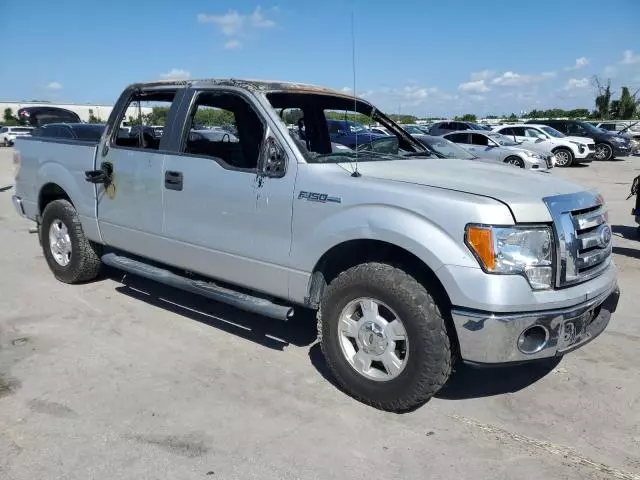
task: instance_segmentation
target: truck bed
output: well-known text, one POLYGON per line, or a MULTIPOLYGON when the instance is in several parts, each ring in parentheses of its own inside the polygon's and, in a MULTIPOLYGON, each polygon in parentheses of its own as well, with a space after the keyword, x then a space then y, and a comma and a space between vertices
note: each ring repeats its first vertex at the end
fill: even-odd
MULTIPOLYGON (((22 193, 23 207, 28 218, 35 220, 38 213, 39 191, 47 185, 43 192, 58 187, 68 193, 69 197, 74 199, 74 203, 84 227, 87 222, 95 223, 95 206, 96 190, 95 186, 85 180, 85 171, 94 169, 97 148, 98 142, 61 139, 55 139, 32 137, 17 138, 14 147, 20 158, 20 166, 16 179, 16 190, 22 193)), ((89 231, 95 230, 89 227, 89 231)))

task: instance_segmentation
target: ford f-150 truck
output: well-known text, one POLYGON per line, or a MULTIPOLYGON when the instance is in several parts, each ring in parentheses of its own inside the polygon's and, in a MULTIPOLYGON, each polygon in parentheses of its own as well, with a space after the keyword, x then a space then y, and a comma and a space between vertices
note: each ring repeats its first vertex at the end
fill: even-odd
POLYGON ((398 412, 418 407, 439 391, 452 372, 453 358, 474 364, 511 364, 561 356, 591 341, 606 328, 619 297, 606 205, 601 194, 567 181, 509 166, 430 157, 425 147, 367 101, 319 87, 294 83, 222 79, 131 84, 119 97, 99 142, 28 137, 16 139, 16 175, 14 203, 18 213, 36 222, 45 259, 56 278, 68 284, 96 279, 103 264, 277 319, 289 320, 297 309, 316 309, 320 342, 328 366, 339 385, 352 396, 374 407, 398 412), (355 149, 332 150, 325 111, 355 111, 384 126, 392 134, 355 149), (166 127, 159 139, 140 129, 137 137, 118 135, 126 110, 140 101, 169 103, 166 127), (189 136, 192 124, 198 124, 198 111, 224 110, 237 129, 236 141, 189 136), (301 110, 306 133, 304 140, 290 134, 279 113, 288 109, 301 110))

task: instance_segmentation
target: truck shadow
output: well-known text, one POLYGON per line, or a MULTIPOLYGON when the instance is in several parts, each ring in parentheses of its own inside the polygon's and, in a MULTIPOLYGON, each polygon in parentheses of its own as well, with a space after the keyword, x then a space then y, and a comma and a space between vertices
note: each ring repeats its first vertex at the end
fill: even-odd
POLYGON ((169 287, 147 279, 114 271, 107 271, 104 276, 122 284, 114 288, 117 292, 220 330, 254 342, 268 348, 282 351, 286 346, 291 345, 303 347, 312 344, 317 338, 314 312, 297 308, 294 317, 287 321, 279 321, 248 312, 193 294, 169 287))
MULTIPOLYGON (((270 349, 282 351, 289 345, 301 347, 311 346, 309 353, 310 362, 320 375, 337 388, 346 394, 336 383, 327 366, 317 339, 315 312, 298 308, 293 318, 286 322, 272 319, 240 310, 190 293, 181 291, 144 278, 110 270, 105 272, 105 276, 121 284, 114 289, 122 294, 250 341, 270 349)), ((458 400, 485 397, 514 392, 525 388, 539 380, 552 371, 560 360, 509 367, 489 368, 478 368, 459 363, 449 380, 436 396, 437 399, 458 400)))
POLYGON ((612 231, 615 236, 621 237, 627 239, 634 240, 638 240, 638 226, 618 225, 612 225, 612 231))

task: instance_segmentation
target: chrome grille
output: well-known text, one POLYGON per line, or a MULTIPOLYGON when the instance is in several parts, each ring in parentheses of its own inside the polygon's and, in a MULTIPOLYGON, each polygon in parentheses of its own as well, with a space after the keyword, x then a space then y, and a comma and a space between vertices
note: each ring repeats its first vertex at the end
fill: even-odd
POLYGON ((597 276, 609 265, 612 247, 611 236, 611 229, 608 223, 607 211, 601 196, 592 192, 583 192, 579 193, 549 197, 544 199, 553 218, 556 243, 557 261, 556 286, 561 287, 581 283, 597 276))
POLYGON ((553 168, 553 156, 547 156, 545 157, 546 165, 548 169, 553 168))

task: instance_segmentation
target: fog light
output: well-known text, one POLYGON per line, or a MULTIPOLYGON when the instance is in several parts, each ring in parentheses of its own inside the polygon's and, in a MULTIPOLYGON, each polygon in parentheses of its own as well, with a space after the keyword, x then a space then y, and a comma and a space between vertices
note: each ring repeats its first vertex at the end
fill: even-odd
POLYGON ((518 340, 518 347, 521 352, 527 354, 532 354, 541 351, 546 345, 549 338, 549 333, 547 329, 539 324, 534 326, 530 327, 523 331, 518 340))
POLYGON ((525 268, 525 274, 530 284, 533 289, 546 289, 552 287, 552 267, 548 266, 534 266, 525 268))

